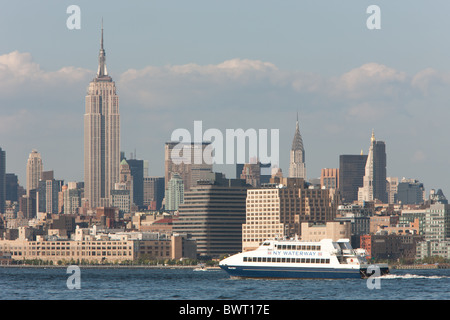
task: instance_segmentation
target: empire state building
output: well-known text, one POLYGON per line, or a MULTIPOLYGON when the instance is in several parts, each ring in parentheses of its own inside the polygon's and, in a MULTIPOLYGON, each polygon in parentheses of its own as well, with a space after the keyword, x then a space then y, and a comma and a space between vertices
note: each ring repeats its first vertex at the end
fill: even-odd
POLYGON ((108 74, 106 66, 106 56, 103 44, 103 25, 102 23, 98 71, 96 77, 90 82, 85 100, 84 129, 84 171, 85 197, 88 201, 91 208, 110 205, 110 195, 115 183, 119 181, 120 149, 120 128, 119 99, 116 93, 115 83, 108 74))

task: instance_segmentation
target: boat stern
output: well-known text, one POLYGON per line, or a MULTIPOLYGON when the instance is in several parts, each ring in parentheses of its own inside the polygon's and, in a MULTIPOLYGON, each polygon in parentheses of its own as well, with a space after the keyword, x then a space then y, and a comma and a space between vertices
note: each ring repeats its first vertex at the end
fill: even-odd
POLYGON ((360 271, 362 279, 363 278, 368 278, 372 276, 382 276, 390 273, 389 267, 388 264, 373 264, 371 265, 361 266, 360 271))

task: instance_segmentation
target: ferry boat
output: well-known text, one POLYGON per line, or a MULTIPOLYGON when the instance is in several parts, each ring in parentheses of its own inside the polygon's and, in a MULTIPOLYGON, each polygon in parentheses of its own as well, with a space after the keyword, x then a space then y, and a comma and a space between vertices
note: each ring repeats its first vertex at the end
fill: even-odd
POLYGON ((257 278, 304 278, 331 279, 354 278, 366 278, 372 275, 383 275, 389 273, 389 268, 387 264, 368 264, 364 249, 353 249, 348 239, 341 239, 337 241, 326 239, 316 242, 307 242, 296 239, 288 239, 278 240, 265 240, 257 250, 239 253, 222 260, 218 265, 232 277, 257 278))

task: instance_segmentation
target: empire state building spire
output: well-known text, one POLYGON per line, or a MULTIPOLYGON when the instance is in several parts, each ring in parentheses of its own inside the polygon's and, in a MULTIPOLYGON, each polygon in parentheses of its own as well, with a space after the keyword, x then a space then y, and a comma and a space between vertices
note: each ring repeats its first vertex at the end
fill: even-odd
POLYGON ((103 24, 102 22, 101 36, 98 71, 96 77, 90 82, 85 99, 84 130, 84 170, 85 196, 91 208, 110 206, 111 197, 111 190, 114 190, 115 183, 119 182, 120 174, 119 170, 120 160, 120 127, 119 98, 116 91, 115 81, 107 74, 105 59, 105 53, 103 45, 103 24))
POLYGON ((101 35, 100 49, 99 56, 99 64, 97 74, 97 78, 101 78, 106 76, 108 75, 106 65, 106 56, 105 51, 103 45, 103 20, 102 18, 101 35))

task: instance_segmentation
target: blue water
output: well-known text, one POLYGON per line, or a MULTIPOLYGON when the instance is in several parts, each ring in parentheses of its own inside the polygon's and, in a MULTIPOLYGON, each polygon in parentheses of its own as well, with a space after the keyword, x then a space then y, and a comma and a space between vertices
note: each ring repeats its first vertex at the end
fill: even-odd
POLYGON ((0 268, 0 300, 121 300, 290 300, 379 300, 383 299, 396 300, 450 300, 450 269, 416 270, 392 270, 390 275, 379 278, 379 289, 369 289, 367 280, 360 279, 348 280, 275 280, 253 279, 231 279, 223 270, 205 271, 196 271, 189 269, 99 269, 80 268, 80 289, 67 289, 67 279, 72 274, 67 274, 65 268, 0 268))

